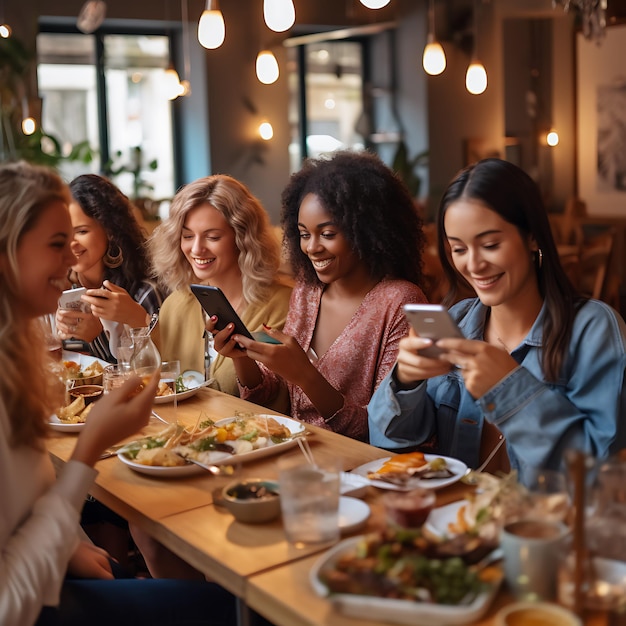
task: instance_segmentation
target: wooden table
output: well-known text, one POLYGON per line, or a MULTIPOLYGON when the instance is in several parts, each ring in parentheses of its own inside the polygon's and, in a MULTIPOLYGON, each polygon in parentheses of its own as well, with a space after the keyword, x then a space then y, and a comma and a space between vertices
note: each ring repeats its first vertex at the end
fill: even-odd
MULTIPOLYGON (((97 463, 99 474, 91 492, 93 496, 152 536, 206 575, 222 585, 240 599, 240 623, 249 624, 249 606, 279 626, 326 624, 340 626, 357 626, 361 621, 337 615, 327 601, 316 596, 308 583, 308 573, 313 562, 327 546, 308 546, 300 550, 287 543, 281 521, 256 526, 238 523, 225 509, 213 504, 214 489, 220 489, 232 478, 212 476, 208 473, 184 478, 159 478, 138 474, 113 457, 97 463)), ((176 413, 172 404, 159 404, 154 407, 159 415, 172 422, 176 419, 186 425, 194 425, 200 415, 217 419, 232 416, 238 411, 264 413, 266 409, 211 389, 202 389, 193 397, 179 404, 176 413)), ((322 429, 308 425, 310 432, 309 443, 316 458, 340 457, 346 471, 389 454, 385 451, 322 429)), ((75 435, 54 432, 47 445, 55 463, 60 466, 69 458, 75 442, 75 435)), ((240 476, 277 477, 276 455, 241 465, 240 476)), ((373 511, 364 532, 378 528, 383 521, 379 490, 371 487, 366 498, 373 511)), ((437 492, 437 506, 461 499, 468 488, 459 483, 437 492)), ((164 428, 164 424, 153 418, 140 435, 154 434, 164 428)), ((499 605, 509 600, 502 594, 490 612, 491 616, 499 605)), ((280 455, 301 455, 299 448, 295 446, 280 455)), ((492 624, 490 617, 483 624, 492 624)))

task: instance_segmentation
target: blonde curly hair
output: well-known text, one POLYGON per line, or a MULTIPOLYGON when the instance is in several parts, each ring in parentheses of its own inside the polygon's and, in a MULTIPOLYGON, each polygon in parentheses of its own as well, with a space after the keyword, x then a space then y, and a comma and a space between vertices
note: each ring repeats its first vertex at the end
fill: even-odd
POLYGON ((235 233, 235 240, 239 253, 238 263, 242 276, 243 295, 247 304, 261 303, 266 300, 275 281, 280 261, 279 245, 272 231, 268 215, 258 199, 254 197, 246 186, 230 176, 220 174, 201 178, 185 186, 178 191, 172 201, 168 218, 156 228, 148 242, 153 271, 163 286, 172 291, 184 288, 197 280, 191 267, 181 250, 182 229, 189 211, 207 203, 221 213, 235 233))
POLYGON ((50 415, 60 404, 62 397, 59 381, 50 373, 52 363, 46 347, 43 327, 38 319, 25 318, 17 313, 16 304, 19 300, 19 290, 21 270, 17 262, 17 252, 22 236, 34 226, 44 209, 54 202, 61 201, 68 206, 70 199, 69 190, 60 177, 50 169, 21 162, 0 166, 0 260, 5 261, 0 266, 0 379, 0 398, 7 412, 11 426, 11 444, 15 446, 28 445, 39 449, 48 431, 47 424, 50 415))

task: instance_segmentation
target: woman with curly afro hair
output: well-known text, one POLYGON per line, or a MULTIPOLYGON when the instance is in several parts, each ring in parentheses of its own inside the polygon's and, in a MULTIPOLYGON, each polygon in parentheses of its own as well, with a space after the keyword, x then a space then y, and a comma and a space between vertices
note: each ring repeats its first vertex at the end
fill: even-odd
POLYGON ((108 179, 94 174, 77 176, 69 185, 73 198, 70 205, 73 233, 71 248, 76 260, 68 276, 73 287, 87 287, 87 293, 81 297, 86 306, 81 310, 58 309, 56 317, 57 330, 62 339, 76 339, 85 342, 93 355, 112 363, 116 363, 117 349, 125 326, 138 327, 147 325, 151 315, 159 310, 163 299, 161 291, 149 275, 149 265, 144 236, 134 215, 131 201, 108 179))
POLYGON ((230 327, 215 333, 215 346, 220 353, 233 358, 242 398, 265 405, 285 388, 289 392, 291 416, 363 441, 367 439, 367 404, 376 388, 394 364, 400 339, 409 329, 403 313, 403 304, 427 301, 419 285, 422 280, 421 258, 424 241, 421 221, 409 192, 397 176, 376 156, 366 152, 340 151, 327 159, 307 160, 300 171, 293 175, 282 196, 282 224, 284 228, 284 242, 296 279, 284 330, 265 329, 280 345, 252 341, 233 333, 230 327))

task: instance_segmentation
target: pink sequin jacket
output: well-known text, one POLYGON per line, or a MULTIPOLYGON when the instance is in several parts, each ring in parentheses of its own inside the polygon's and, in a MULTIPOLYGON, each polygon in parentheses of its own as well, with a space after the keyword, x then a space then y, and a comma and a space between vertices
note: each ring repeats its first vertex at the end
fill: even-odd
MULTIPOLYGON (((313 364, 327 381, 344 396, 344 406, 326 422, 302 390, 295 385, 284 380, 259 363, 264 380, 254 388, 240 387, 241 398, 266 406, 286 385, 289 394, 291 415, 306 422, 364 441, 368 440, 367 405, 377 387, 395 363, 400 339, 408 333, 409 327, 402 310, 403 304, 427 302, 419 286, 404 280, 385 279, 378 283, 366 296, 346 327, 327 351, 313 364)), ((298 283, 292 292, 289 309, 283 332, 294 337, 305 352, 309 350, 319 312, 323 287, 298 283)))

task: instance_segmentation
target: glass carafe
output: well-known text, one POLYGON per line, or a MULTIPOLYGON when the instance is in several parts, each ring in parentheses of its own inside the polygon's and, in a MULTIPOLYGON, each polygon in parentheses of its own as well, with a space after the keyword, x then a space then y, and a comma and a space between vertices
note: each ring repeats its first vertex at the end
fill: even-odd
POLYGON ((130 330, 133 346, 133 351, 130 360, 130 368, 139 376, 143 378, 149 378, 161 365, 161 356, 156 346, 150 337, 149 328, 134 328, 130 330))

